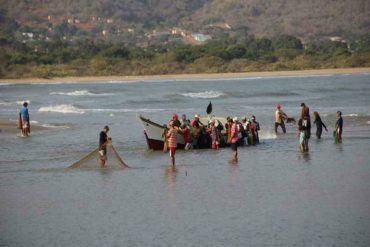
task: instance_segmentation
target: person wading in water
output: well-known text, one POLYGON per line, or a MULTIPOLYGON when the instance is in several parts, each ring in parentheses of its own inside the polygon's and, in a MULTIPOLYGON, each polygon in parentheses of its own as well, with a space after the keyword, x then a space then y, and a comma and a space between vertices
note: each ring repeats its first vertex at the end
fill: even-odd
POLYGON ((107 126, 106 125, 100 133, 99 138, 99 164, 102 169, 103 167, 104 169, 107 158, 107 147, 108 141, 112 140, 110 139, 112 138, 108 138, 107 134, 109 131, 109 127, 107 126))

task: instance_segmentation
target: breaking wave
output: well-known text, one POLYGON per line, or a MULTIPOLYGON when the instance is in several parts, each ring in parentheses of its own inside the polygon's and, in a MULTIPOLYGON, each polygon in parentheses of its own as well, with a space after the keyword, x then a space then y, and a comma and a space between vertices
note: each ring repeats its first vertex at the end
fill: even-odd
POLYGON ((91 92, 87 90, 75 90, 77 91, 67 92, 51 92, 50 95, 57 95, 74 96, 101 96, 110 95, 112 94, 102 93, 101 94, 97 93, 91 92))
POLYGON ((149 113, 154 112, 165 111, 165 109, 155 108, 154 109, 150 108, 131 108, 111 109, 103 109, 105 108, 99 109, 82 109, 71 105, 61 104, 63 105, 48 106, 39 108, 38 112, 50 112, 54 113, 73 114, 83 114, 87 112, 100 113, 98 112, 119 113, 123 113, 138 112, 149 113))
POLYGON ((63 105, 59 105, 44 107, 40 107, 38 111, 41 112, 47 112, 60 113, 67 114, 65 113, 80 114, 84 114, 85 112, 84 110, 76 107, 72 105, 61 104, 63 105))
POLYGON ((276 139, 277 137, 276 133, 275 133, 272 131, 260 131, 259 134, 259 138, 262 140, 272 139, 276 139))
POLYGON ((352 113, 350 114, 346 114, 342 116, 344 117, 358 117, 359 115, 360 114, 352 113))
POLYGON ((120 109, 88 109, 85 111, 97 112, 101 112, 118 113, 123 113, 136 112, 140 112, 149 113, 154 112, 165 111, 165 109, 160 109, 142 108, 137 108, 133 109, 129 108, 124 108, 120 109))
POLYGON ((7 105, 12 105, 12 103, 3 101, 0 101, 0 105, 9 106, 7 105))
POLYGON ((16 101, 16 104, 21 105, 23 105, 24 102, 27 102, 29 105, 31 101, 29 100, 24 100, 22 101, 16 101))
POLYGON ((185 97, 198 98, 210 99, 208 98, 218 98, 225 95, 225 93, 221 91, 215 91, 211 90, 209 91, 199 92, 187 93, 183 93, 179 94, 185 97))
POLYGON ((41 124, 40 126, 47 128, 56 129, 66 129, 70 128, 70 126, 61 124, 41 124))

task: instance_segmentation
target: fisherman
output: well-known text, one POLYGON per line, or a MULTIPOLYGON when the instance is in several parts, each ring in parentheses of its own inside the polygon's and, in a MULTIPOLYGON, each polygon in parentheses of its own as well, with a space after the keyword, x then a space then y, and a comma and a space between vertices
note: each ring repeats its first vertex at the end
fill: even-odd
POLYGON ((169 129, 167 133, 168 147, 170 151, 170 153, 169 151, 171 161, 173 168, 175 165, 175 156, 177 145, 177 138, 178 130, 176 129, 174 121, 171 120, 169 124, 169 129))
POLYGON ((335 132, 337 137, 337 141, 338 143, 342 143, 342 138, 343 124, 342 113, 341 111, 337 111, 336 115, 337 117, 337 121, 335 127, 335 132))
POLYGON ((189 150, 193 148, 193 146, 192 142, 193 142, 190 130, 190 124, 188 125, 189 124, 185 121, 182 121, 181 127, 180 131, 182 132, 184 138, 185 148, 183 149, 188 150, 189 150))
POLYGON ((220 133, 219 129, 215 126, 215 119, 211 119, 210 122, 210 128, 211 144, 211 148, 215 150, 219 149, 220 139, 220 133))
POLYGON ((315 123, 317 128, 316 131, 316 135, 319 140, 321 138, 322 130, 323 126, 327 132, 328 131, 326 126, 322 121, 320 116, 318 112, 315 111, 313 114, 314 114, 314 125, 315 123))
POLYGON ((228 116, 226 120, 228 121, 225 123, 226 135, 226 144, 231 144, 231 128, 233 124, 233 120, 228 116))
POLYGON ((281 110, 281 106, 279 103, 276 107, 275 116, 275 133, 277 133, 277 130, 278 126, 281 126, 282 129, 284 134, 286 133, 286 129, 285 127, 284 120, 288 118, 288 116, 281 110))
POLYGON ((195 118, 191 121, 192 133, 191 132, 193 139, 193 147, 195 148, 197 147, 198 149, 198 141, 201 134, 201 127, 203 127, 203 125, 200 121, 200 115, 197 114, 193 117, 195 118))
POLYGON ((174 121, 174 126, 179 128, 181 126, 181 122, 179 121, 178 116, 176 113, 173 113, 172 117, 172 121, 174 121))
POLYGON ((245 144, 245 134, 244 129, 242 123, 238 121, 237 123, 238 133, 238 146, 244 146, 245 144))
POLYGON ((238 160, 237 141, 238 143, 238 118, 236 117, 234 117, 232 121, 231 130, 231 140, 232 158, 231 162, 237 162, 238 160))
POLYGON ((242 140, 243 141, 241 141, 244 146, 247 142, 246 140, 248 140, 249 122, 248 124, 247 119, 244 115, 241 119, 241 128, 242 126, 240 133, 241 131, 242 140))
POLYGON ((99 159, 99 164, 102 169, 103 167, 104 169, 107 158, 107 145, 111 138, 108 138, 107 133, 108 135, 109 129, 108 125, 107 127, 106 125, 100 133, 99 138, 99 159))
POLYGON ((309 122, 309 126, 310 126, 307 132, 307 138, 309 139, 311 135, 311 121, 309 111, 309 107, 305 105, 306 104, 302 102, 301 105, 300 119, 301 118, 303 119, 304 116, 306 116, 309 122))
POLYGON ((255 136, 255 143, 258 144, 259 144, 259 136, 258 131, 260 131, 260 127, 259 122, 256 121, 256 117, 254 116, 252 116, 251 121, 252 122, 254 126, 255 136))
POLYGON ((187 119, 186 114, 182 114, 182 117, 180 123, 181 121, 181 126, 187 126, 189 129, 191 125, 190 124, 190 120, 187 119))
POLYGON ((30 131, 30 121, 28 107, 28 103, 26 102, 24 102, 22 107, 20 111, 21 129, 21 135, 22 137, 26 137, 29 135, 30 131))
POLYGON ((309 139, 308 134, 310 128, 311 128, 309 119, 305 113, 303 116, 303 118, 299 119, 298 124, 298 130, 299 142, 300 146, 299 147, 301 152, 304 153, 309 151, 308 143, 309 139))
POLYGON ((304 112, 306 107, 305 103, 302 102, 301 104, 301 108, 299 116, 299 119, 303 119, 304 115, 304 112))

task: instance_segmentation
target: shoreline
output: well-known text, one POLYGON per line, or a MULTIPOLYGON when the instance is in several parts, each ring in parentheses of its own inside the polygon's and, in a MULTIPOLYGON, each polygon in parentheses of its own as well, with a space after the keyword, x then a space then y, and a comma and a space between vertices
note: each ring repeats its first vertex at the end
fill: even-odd
POLYGON ((58 77, 49 79, 39 78, 2 79, 0 79, 0 84, 51 84, 64 83, 62 84, 84 83, 99 82, 101 83, 109 81, 116 82, 128 82, 126 83, 142 81, 173 80, 188 80, 221 79, 264 77, 278 77, 301 76, 319 76, 332 75, 355 74, 370 73, 370 66, 365 68, 350 68, 328 69, 303 70, 289 71, 276 71, 254 72, 223 73, 195 74, 182 74, 154 75, 132 76, 106 76, 72 77, 58 77))

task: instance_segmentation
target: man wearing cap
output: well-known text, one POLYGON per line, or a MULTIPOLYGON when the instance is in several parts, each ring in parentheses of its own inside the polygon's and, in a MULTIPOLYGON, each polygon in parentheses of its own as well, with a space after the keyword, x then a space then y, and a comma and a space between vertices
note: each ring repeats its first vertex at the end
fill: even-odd
POLYGON ((245 141, 248 140, 249 123, 248 122, 246 117, 244 115, 241 119, 241 130, 240 130, 242 137, 242 143, 244 146, 247 142, 245 141))
POLYGON ((279 103, 276 107, 275 116, 275 133, 277 133, 277 130, 278 126, 281 126, 282 129, 284 134, 286 133, 286 130, 284 122, 285 119, 288 118, 286 114, 281 110, 281 107, 279 103))
POLYGON ((203 125, 200 121, 200 115, 196 114, 194 117, 194 118, 191 123, 192 128, 193 146, 195 148, 199 147, 198 146, 198 140, 200 136, 201 132, 201 128, 203 125))
POLYGON ((181 125, 181 123, 179 119, 178 120, 178 115, 175 113, 174 112, 172 116, 172 120, 174 123, 175 127, 180 127, 181 125))
POLYGON ((101 168, 103 168, 107 159, 107 144, 110 138, 108 138, 107 134, 109 131, 109 127, 107 126, 106 125, 100 133, 99 138, 99 164, 101 168))
POLYGON ((189 128, 190 128, 190 120, 188 120, 186 114, 182 114, 181 123, 181 128, 183 128, 185 126, 189 128))

